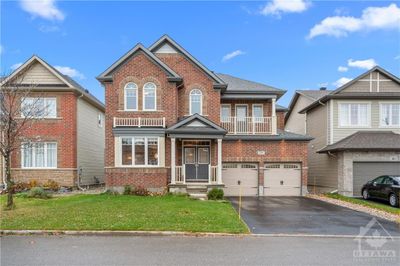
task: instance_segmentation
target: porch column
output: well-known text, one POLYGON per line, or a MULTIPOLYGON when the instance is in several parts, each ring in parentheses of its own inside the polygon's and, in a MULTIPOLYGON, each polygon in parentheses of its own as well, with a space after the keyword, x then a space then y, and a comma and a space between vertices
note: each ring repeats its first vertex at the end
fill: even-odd
POLYGON ((222 139, 218 139, 217 156, 217 182, 218 184, 222 184, 222 139))
POLYGON ((176 157, 175 153, 176 147, 176 140, 175 138, 171 138, 171 184, 175 184, 176 182, 176 157))
POLYGON ((271 118, 272 126, 271 128, 272 134, 276 135, 277 133, 277 125, 276 108, 276 98, 272 98, 272 120, 271 118))

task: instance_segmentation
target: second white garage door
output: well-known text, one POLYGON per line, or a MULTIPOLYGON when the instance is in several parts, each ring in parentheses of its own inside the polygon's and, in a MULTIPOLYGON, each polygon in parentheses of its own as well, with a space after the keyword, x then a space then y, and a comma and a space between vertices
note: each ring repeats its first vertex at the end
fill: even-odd
POLYGON ((245 163, 224 163, 222 171, 222 180, 225 185, 224 191, 224 195, 229 196, 239 196, 240 186, 242 190, 242 196, 257 196, 258 188, 258 169, 257 164, 245 163), (242 181, 241 182, 241 186, 238 185, 238 180, 242 181))
POLYGON ((301 165, 294 163, 287 163, 283 164, 279 163, 269 163, 265 164, 264 175, 264 196, 301 196, 301 165))

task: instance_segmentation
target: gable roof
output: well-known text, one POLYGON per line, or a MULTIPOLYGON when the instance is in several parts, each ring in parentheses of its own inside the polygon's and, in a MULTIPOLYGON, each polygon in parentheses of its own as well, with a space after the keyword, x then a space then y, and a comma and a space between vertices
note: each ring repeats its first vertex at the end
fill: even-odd
POLYGON ((378 71, 383 74, 388 76, 395 82, 400 85, 400 79, 386 70, 378 66, 376 66, 371 69, 355 78, 354 79, 335 90, 315 101, 308 106, 298 112, 300 113, 304 113, 332 99, 357 99, 364 98, 369 99, 373 98, 390 99, 400 99, 400 92, 378 92, 380 93, 372 92, 365 93, 361 92, 357 92, 341 94, 338 92, 340 92, 352 85, 359 80, 364 77, 375 71, 378 71))
POLYGON ((281 105, 276 104, 275 108, 276 106, 276 111, 283 112, 285 112, 289 110, 288 108, 281 105))
POLYGON ((224 129, 210 120, 196 113, 196 114, 190 116, 183 119, 174 125, 165 130, 170 134, 197 134, 199 133, 213 135, 224 135, 228 132, 224 129), (194 127, 189 125, 193 123, 194 127))
POLYGON ((169 81, 181 81, 182 79, 178 74, 146 48, 140 43, 139 43, 121 57, 96 78, 100 81, 111 81, 112 79, 112 72, 125 62, 136 53, 140 51, 141 51, 150 59, 157 65, 166 72, 169 81))
POLYGON ((98 108, 103 111, 105 110, 105 105, 93 95, 90 92, 69 76, 63 74, 51 65, 37 55, 34 55, 30 58, 13 72, 12 74, 3 79, 0 84, 2 86, 6 84, 23 71, 28 67, 37 62, 43 66, 64 83, 69 89, 74 90, 82 94, 83 97, 98 108))
POLYGON ((333 144, 329 145, 318 151, 318 153, 322 153, 338 151, 353 150, 400 150, 400 134, 397 134, 391 131, 359 131, 333 144))
POLYGON ((261 83, 255 82, 240 78, 232 76, 227 74, 217 73, 216 75, 227 84, 227 87, 224 93, 267 93, 281 96, 282 95, 287 91, 280 89, 267 85, 261 83))
POLYGON ((180 53, 184 55, 185 57, 191 61, 202 70, 211 78, 215 81, 214 87, 224 88, 227 86, 226 85, 223 80, 220 79, 216 74, 211 71, 195 58, 181 46, 175 41, 172 38, 165 34, 159 39, 149 47, 150 52, 154 52, 159 48, 166 43, 167 43, 180 53))
POLYGON ((293 109, 296 104, 298 99, 300 96, 301 95, 312 101, 316 101, 320 99, 324 96, 332 92, 331 90, 296 90, 294 95, 289 105, 287 114, 285 116, 285 122, 287 121, 291 114, 293 109))

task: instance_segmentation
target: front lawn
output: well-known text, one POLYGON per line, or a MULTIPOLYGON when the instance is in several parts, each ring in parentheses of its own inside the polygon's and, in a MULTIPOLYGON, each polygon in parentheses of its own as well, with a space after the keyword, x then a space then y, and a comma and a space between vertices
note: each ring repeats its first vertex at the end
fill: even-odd
MULTIPOLYGON (((242 221, 238 219, 238 215, 229 203, 222 202, 194 200, 183 196, 175 196, 171 195, 159 197, 146 197, 122 195, 74 195, 45 200, 41 199, 32 199, 19 196, 15 197, 16 209, 9 211, 1 211, 1 229, 29 230, 150 230, 173 231, 206 232, 247 233, 248 229, 242 221)), ((1 195, 0 200, 1 206, 4 206, 6 198, 1 195)))
POLYGON ((349 197, 343 196, 339 194, 333 193, 334 194, 328 193, 324 195, 326 196, 335 199, 356 204, 375 209, 380 210, 397 215, 400 215, 400 209, 398 208, 391 207, 390 205, 383 203, 375 201, 349 197))

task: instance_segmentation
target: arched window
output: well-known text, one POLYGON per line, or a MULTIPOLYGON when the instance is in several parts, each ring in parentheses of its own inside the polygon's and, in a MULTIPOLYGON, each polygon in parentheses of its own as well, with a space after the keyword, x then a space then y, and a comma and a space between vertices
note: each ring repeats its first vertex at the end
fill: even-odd
POLYGON ((147 110, 149 111, 156 110, 156 86, 154 83, 148 82, 150 83, 146 83, 143 88, 143 110, 147 110))
POLYGON ((189 99, 190 103, 190 107, 189 105, 190 111, 190 115, 196 114, 196 113, 201 115, 202 113, 202 92, 198 89, 193 89, 190 93, 189 99))
POLYGON ((138 108, 138 97, 137 92, 138 94, 138 88, 136 84, 131 82, 125 85, 124 92, 124 106, 125 110, 130 111, 136 111, 138 108))

